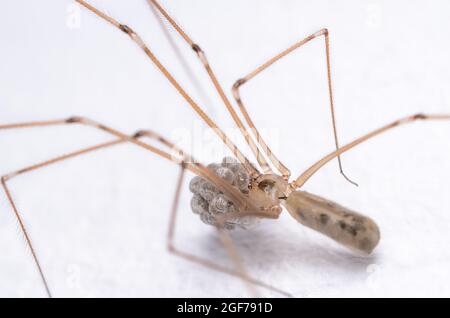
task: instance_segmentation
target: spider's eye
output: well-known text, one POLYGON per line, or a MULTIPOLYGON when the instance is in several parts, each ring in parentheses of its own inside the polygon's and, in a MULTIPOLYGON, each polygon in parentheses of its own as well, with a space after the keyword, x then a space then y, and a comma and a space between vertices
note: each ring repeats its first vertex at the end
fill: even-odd
POLYGON ((270 180, 263 180, 258 184, 258 188, 263 191, 269 194, 271 193, 274 188, 275 184, 276 183, 270 180))

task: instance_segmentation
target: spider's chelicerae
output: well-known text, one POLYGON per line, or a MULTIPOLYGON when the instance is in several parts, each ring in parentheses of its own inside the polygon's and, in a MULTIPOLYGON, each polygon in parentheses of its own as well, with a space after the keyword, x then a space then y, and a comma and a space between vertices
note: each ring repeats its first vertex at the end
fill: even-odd
POLYGON ((168 239, 169 251, 183 258, 243 279, 250 286, 255 285, 289 295, 284 291, 251 277, 244 267, 231 242, 228 231, 238 227, 244 229, 251 226, 260 219, 277 219, 284 208, 298 222, 327 236, 345 246, 360 253, 369 254, 374 250, 380 239, 380 230, 373 220, 329 200, 301 190, 302 186, 320 169, 333 159, 338 158, 340 171, 347 181, 354 183, 343 172, 340 155, 372 138, 382 134, 396 127, 417 121, 450 120, 450 114, 416 114, 402 118, 370 132, 345 145, 339 146, 333 102, 328 29, 322 29, 295 43, 234 83, 232 91, 237 107, 237 111, 225 94, 204 52, 156 0, 148 0, 149 5, 167 22, 175 29, 200 60, 219 95, 254 156, 255 164, 250 161, 194 100, 153 53, 151 49, 131 27, 116 20, 83 0, 76 0, 80 5, 121 31, 143 50, 150 60, 185 101, 218 136, 221 141, 230 149, 235 157, 225 157, 223 161, 205 166, 163 137, 151 131, 143 130, 129 135, 87 118, 74 116, 66 119, 1 125, 0 130, 61 125, 82 125, 89 126, 115 136, 115 140, 71 153, 4 175, 0 180, 27 242, 47 293, 51 296, 51 291, 35 249, 8 186, 8 181, 17 176, 77 156, 122 143, 130 143, 177 164, 181 167, 170 219, 168 239), (323 39, 325 44, 329 97, 336 150, 330 153, 312 165, 298 177, 292 179, 290 171, 273 153, 255 126, 240 95, 240 88, 279 60, 315 39, 323 39), (205 223, 216 227, 222 242, 235 265, 234 270, 179 250, 173 244, 176 216, 181 187, 186 169, 197 175, 190 182, 189 188, 192 193, 191 209, 205 223), (148 144, 145 139, 151 139, 160 145, 172 150, 175 155, 161 147, 148 144))

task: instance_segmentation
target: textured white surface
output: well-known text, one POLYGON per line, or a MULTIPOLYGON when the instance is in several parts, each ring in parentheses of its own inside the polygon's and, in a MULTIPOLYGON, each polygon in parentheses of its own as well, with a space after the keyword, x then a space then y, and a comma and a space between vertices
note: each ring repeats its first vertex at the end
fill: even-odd
MULTIPOLYGON (((356 189, 339 176, 336 162, 328 164, 304 188, 371 216, 381 227, 382 241, 372 257, 358 257, 283 215, 279 222, 267 221, 254 230, 232 233, 238 249, 252 275, 299 296, 450 296, 450 159, 450 123, 419 123, 393 131, 342 156, 347 173, 361 185, 356 189)), ((328 27, 330 32, 338 128, 343 143, 396 118, 418 112, 450 112, 450 46, 448 42, 450 3, 446 1, 318 1, 268 0, 224 1, 179 0, 162 2, 204 49, 228 93, 233 82, 287 46, 321 28, 328 27)), ((79 158, 13 179, 10 185, 38 251, 55 296, 249 296, 242 282, 184 261, 165 252, 167 220, 179 168, 134 146, 125 145, 79 158)), ((0 123, 63 118, 73 115, 86 116, 129 133, 141 128, 150 128, 172 139, 197 131, 200 120, 127 37, 83 9, 79 26, 67 23, 72 1, 48 1, 3 0, 0 15, 0 123)), ((333 148, 327 97, 323 41, 318 39, 242 88, 244 97, 257 124, 269 133, 276 152, 292 170, 294 177, 333 148)), ((175 37, 206 94, 189 81, 144 0, 122 1, 92 1, 139 32, 155 52, 222 127, 233 127, 230 119, 211 87, 193 53, 175 37)), ((0 171, 1 175, 65 152, 110 139, 102 133, 77 126, 0 132, 0 171)), ((46 296, 5 196, 0 193, 0 296, 46 296)), ((187 183, 180 204, 177 243, 180 247, 224 264, 229 263, 213 229, 200 222, 190 211, 187 183)), ((278 295, 262 290, 262 296, 278 295)))

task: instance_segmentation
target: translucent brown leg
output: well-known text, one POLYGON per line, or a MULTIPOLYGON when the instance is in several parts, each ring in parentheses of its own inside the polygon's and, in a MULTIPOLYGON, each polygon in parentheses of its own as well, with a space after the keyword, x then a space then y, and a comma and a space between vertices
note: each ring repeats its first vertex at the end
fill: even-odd
POLYGON ((0 130, 11 129, 35 127, 40 127, 60 125, 77 124, 95 128, 111 135, 132 143, 157 155, 163 158, 176 163, 180 163, 180 160, 184 160, 187 164, 187 169, 196 174, 208 180, 213 183, 226 195, 234 202, 239 210, 257 210, 257 208, 251 205, 241 193, 229 184, 198 162, 191 156, 187 155, 163 138, 155 133, 143 130, 138 132, 135 136, 129 136, 112 128, 96 122, 87 118, 79 117, 74 116, 66 119, 20 123, 4 125, 0 125, 0 130), (173 150, 174 150, 183 157, 176 156, 139 140, 135 137, 140 135, 145 135, 149 137, 155 138, 173 150))
POLYGON ((93 6, 82 0, 74 0, 81 5, 129 36, 131 40, 135 42, 140 47, 153 63, 191 107, 219 137, 232 152, 241 163, 244 163, 246 168, 254 178, 260 175, 259 171, 255 168, 237 147, 217 125, 203 110, 183 88, 153 53, 138 34, 128 26, 120 23, 111 17, 107 15, 93 6))
POLYGON ((255 208, 245 202, 245 200, 240 193, 202 165, 195 162, 195 160, 161 136, 153 132, 146 130, 140 130, 133 135, 129 136, 111 128, 86 118, 78 117, 72 117, 67 119, 21 123, 4 125, 0 125, 0 130, 62 125, 79 124, 93 127, 119 138, 120 139, 100 144, 63 155, 7 174, 1 177, 2 186, 18 221, 19 225, 29 247, 48 296, 52 296, 49 285, 36 252, 19 211, 15 203, 11 193, 7 185, 7 181, 19 175, 23 174, 78 156, 126 142, 132 143, 173 162, 178 163, 183 162, 183 170, 187 169, 213 182, 218 188, 235 201, 234 202, 244 210, 248 208, 254 210, 255 208), (172 155, 160 149, 138 140, 140 137, 147 137, 155 140, 177 153, 172 155))
POLYGON ((192 84, 194 89, 198 92, 202 101, 202 104, 207 105, 211 105, 213 104, 208 95, 205 88, 196 76, 193 71, 191 66, 183 55, 178 45, 169 30, 165 23, 165 19, 151 2, 148 0, 147 1, 153 14, 158 21, 159 24, 164 35, 179 61, 182 68, 184 72, 187 76, 192 84))
MULTIPOLYGON (((86 123, 100 129, 111 133, 121 138, 120 139, 100 144, 63 155, 54 158, 7 174, 1 177, 1 183, 6 195, 15 215, 28 246, 32 254, 33 259, 37 268, 47 294, 50 298, 52 295, 49 286, 35 249, 33 246, 32 241, 25 226, 24 222, 12 196, 11 192, 7 184, 8 181, 17 176, 23 174, 75 157, 123 143, 127 141, 121 133, 116 132, 109 128, 101 125, 89 120, 78 117, 73 117, 66 120, 59 120, 40 122, 25 123, 8 125, 0 125, 0 130, 5 129, 10 129, 51 126, 63 124, 70 124, 75 122, 86 123)), ((148 131, 139 131, 132 137, 125 136, 131 139, 135 138, 148 137, 157 140, 166 146, 176 150, 179 155, 184 155, 180 149, 176 148, 169 142, 155 133, 148 131)))
POLYGON ((374 137, 382 134, 387 131, 404 124, 412 123, 419 120, 450 120, 450 114, 418 114, 402 118, 382 127, 371 132, 353 141, 333 152, 329 154, 314 164, 308 169, 304 172, 293 182, 289 185, 292 191, 301 187, 323 166, 334 158, 345 152, 366 141, 374 137))
POLYGON ((197 55, 207 72, 216 90, 226 107, 234 121, 240 130, 246 141, 252 151, 264 173, 269 173, 273 172, 266 160, 262 155, 259 149, 250 135, 247 131, 243 123, 237 114, 226 95, 209 62, 204 51, 192 40, 167 12, 156 0, 146 0, 149 4, 158 10, 161 14, 173 27, 182 37, 187 44, 192 48, 197 55))
POLYGON ((254 295, 255 291, 252 285, 259 286, 286 296, 291 297, 289 293, 274 287, 270 285, 255 279, 250 276, 244 266, 236 250, 228 233, 224 230, 218 227, 219 236, 223 245, 234 264, 237 269, 230 269, 222 265, 216 263, 209 260, 180 250, 176 248, 174 243, 176 222, 177 213, 186 167, 184 163, 181 164, 181 169, 177 184, 170 217, 168 232, 168 250, 173 254, 192 262, 194 262, 214 270, 240 278, 246 283, 250 290, 254 295))
POLYGON ((49 285, 46 278, 35 249, 33 246, 31 238, 27 230, 21 215, 17 207, 7 184, 7 181, 19 175, 47 166, 51 164, 71 158, 97 150, 104 148, 110 147, 117 144, 124 142, 123 140, 119 140, 98 145, 75 152, 60 156, 50 160, 31 166, 18 170, 8 174, 1 177, 1 183, 6 195, 9 202, 12 208, 21 230, 25 238, 27 244, 32 254, 33 259, 35 264, 37 268, 42 281, 46 292, 49 297, 52 297, 52 294, 50 290, 49 285))
MULTIPOLYGON (((317 37, 324 36, 325 40, 328 85, 330 106, 335 144, 337 149, 339 148, 339 144, 336 124, 333 95, 331 73, 330 53, 329 44, 329 34, 327 29, 323 29, 315 33, 296 43, 287 49, 278 54, 266 62, 244 77, 236 81, 232 89, 233 95, 247 123, 250 127, 255 137, 272 163, 287 180, 290 176, 290 172, 276 157, 258 132, 245 107, 240 94, 240 87, 278 61, 317 37)), ((338 160, 340 172, 346 180, 353 184, 358 185, 348 178, 343 171, 342 164, 340 156, 337 156, 338 160)))

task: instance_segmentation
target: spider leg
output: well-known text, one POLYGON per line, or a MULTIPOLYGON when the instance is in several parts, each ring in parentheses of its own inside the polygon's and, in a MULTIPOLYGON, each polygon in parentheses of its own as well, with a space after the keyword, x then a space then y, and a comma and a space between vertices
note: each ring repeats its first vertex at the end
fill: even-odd
POLYGON ((250 148, 262 169, 264 173, 273 173, 271 168, 255 143, 251 136, 246 129, 242 121, 236 112, 230 101, 224 92, 224 91, 207 58, 205 53, 198 44, 193 41, 161 5, 155 0, 147 0, 147 2, 161 14, 181 36, 183 39, 191 48, 194 51, 201 62, 214 86, 222 101, 226 107, 232 118, 243 135, 246 142, 250 148))
POLYGON ((117 140, 82 149, 78 151, 59 156, 49 160, 6 174, 1 177, 1 183, 10 205, 15 215, 17 221, 32 255, 33 259, 38 271, 46 292, 51 299, 52 295, 49 285, 38 257, 36 250, 33 245, 30 235, 29 235, 23 219, 14 200, 10 190, 7 184, 9 180, 19 175, 39 169, 55 163, 98 150, 110 147, 124 142, 123 140, 117 140))
POLYGON ((240 278, 247 286, 252 293, 255 293, 253 286, 259 286, 288 297, 292 297, 289 293, 261 281, 253 278, 249 275, 236 250, 228 233, 220 227, 217 228, 220 240, 237 269, 232 269, 199 256, 186 252, 182 251, 175 247, 174 241, 176 224, 177 212, 186 168, 184 163, 181 164, 181 169, 177 184, 170 217, 168 230, 167 245, 169 251, 175 255, 187 260, 217 271, 240 278))
MULTIPOLYGON (((338 137, 333 94, 331 72, 329 41, 329 33, 327 29, 322 29, 297 42, 261 65, 244 77, 236 81, 232 89, 233 95, 245 119, 256 139, 274 166, 281 172, 285 179, 289 179, 290 175, 290 171, 283 165, 273 153, 261 136, 254 124, 242 100, 240 92, 240 87, 249 81, 281 59, 290 54, 314 39, 319 37, 324 36, 325 42, 327 73, 329 100, 335 145, 337 150, 339 147, 339 142, 338 137)), ((339 170, 346 180, 355 185, 358 185, 348 178, 344 173, 340 156, 338 156, 339 170)))
POLYGON ((336 157, 343 153, 344 153, 358 145, 374 137, 382 134, 394 128, 402 125, 411 123, 415 122, 419 120, 427 121, 434 120, 450 120, 450 114, 423 114, 419 113, 414 115, 408 116, 395 121, 378 129, 374 130, 367 134, 362 136, 347 144, 332 152, 315 163, 309 168, 305 171, 294 181, 290 185, 290 190, 292 191, 301 187, 322 167, 327 163, 336 157))
MULTIPOLYGON (((11 191, 6 183, 13 178, 26 173, 43 168, 56 163, 96 151, 114 146, 132 140, 143 137, 147 137, 156 139, 166 146, 173 148, 173 145, 155 133, 148 131, 138 131, 132 138, 116 131, 87 119, 79 117, 73 117, 65 120, 58 120, 24 123, 4 125, 0 125, 0 130, 50 126, 70 124, 77 122, 98 128, 120 138, 112 141, 103 143, 59 156, 6 174, 1 177, 1 183, 11 207, 19 224, 20 229, 24 235, 27 244, 32 254, 33 259, 38 271, 48 297, 52 297, 52 293, 35 249, 20 212, 14 200, 11 191)), ((176 150, 180 153, 180 149, 176 150)), ((154 147, 144 144, 149 147, 154 147)))
POLYGON ((100 144, 62 155, 40 163, 20 169, 4 175, 1 178, 1 183, 10 204, 18 222, 27 244, 31 251, 33 259, 37 268, 46 292, 49 297, 53 297, 50 288, 40 261, 20 212, 17 207, 7 183, 11 179, 20 175, 72 158, 123 143, 128 142, 136 145, 173 162, 178 164, 182 163, 183 169, 187 169, 211 181, 238 204, 236 205, 242 207, 247 207, 245 200, 239 192, 230 185, 203 166, 195 161, 195 159, 185 153, 166 139, 154 132, 147 130, 139 130, 135 134, 130 136, 104 125, 89 119, 81 117, 71 117, 67 119, 18 123, 14 124, 0 125, 0 130, 28 128, 78 124, 95 128, 118 138, 112 141, 100 144), (155 140, 168 148, 175 151, 176 154, 172 154, 137 139, 145 137, 155 140))
POLYGON ((114 19, 83 0, 74 0, 78 3, 129 36, 132 41, 136 43, 164 76, 189 105, 219 137, 223 142, 227 146, 240 162, 242 162, 254 178, 260 175, 259 171, 257 170, 237 147, 228 137, 193 99, 155 55, 143 40, 133 29, 126 25, 120 23, 114 19))

